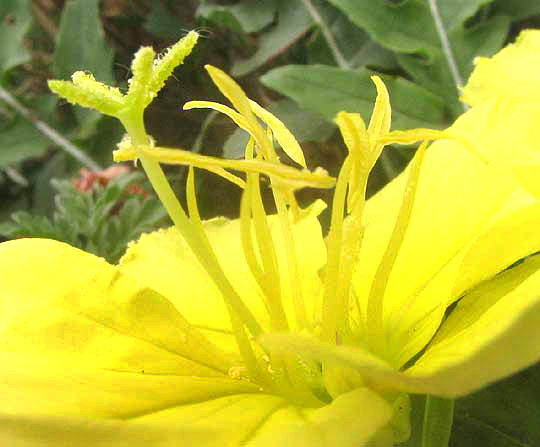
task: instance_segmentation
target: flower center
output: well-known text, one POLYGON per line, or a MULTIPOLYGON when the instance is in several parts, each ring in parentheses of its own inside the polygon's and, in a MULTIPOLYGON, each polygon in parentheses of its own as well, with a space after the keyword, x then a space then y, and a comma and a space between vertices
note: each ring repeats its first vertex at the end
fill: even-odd
POLYGON ((421 167, 428 141, 447 137, 443 132, 421 129, 404 132, 390 132, 390 105, 386 88, 379 78, 373 77, 378 94, 371 120, 367 129, 360 115, 342 112, 336 119, 349 153, 341 169, 335 185, 330 231, 327 237, 327 263, 323 272, 321 321, 308 317, 302 282, 300 263, 307 261, 299 257, 293 233, 294 222, 302 216, 294 195, 295 189, 305 187, 328 188, 334 186, 334 181, 323 171, 298 170, 281 164, 274 148, 274 135, 290 156, 301 164, 305 164, 301 150, 291 134, 281 122, 246 97, 238 85, 224 73, 212 67, 207 67, 213 80, 234 105, 238 112, 219 104, 199 102, 188 103, 185 108, 208 106, 226 114, 251 135, 245 151, 245 160, 222 160, 185 151, 154 147, 125 141, 115 153, 115 161, 141 158, 150 167, 163 163, 190 166, 186 189, 189 218, 183 212, 177 201, 160 195, 177 226, 210 276, 221 291, 230 317, 232 329, 244 364, 231 369, 230 376, 234 378, 248 378, 269 392, 273 392, 301 405, 316 406, 358 384, 362 379, 346 371, 338 371, 297 356, 265 351, 255 340, 266 331, 279 332, 293 331, 310 333, 332 344, 361 344, 392 364, 386 341, 384 319, 384 297, 387 283, 409 223, 421 167), (207 238, 197 207, 194 183, 194 167, 214 172, 243 188, 240 217, 240 238, 247 265, 260 290, 271 327, 265 328, 245 304, 225 275, 207 238), (373 278, 364 307, 354 295, 352 280, 362 244, 364 229, 362 217, 366 201, 365 196, 368 176, 386 144, 409 144, 424 140, 410 166, 402 202, 384 254, 373 278), (281 239, 285 249, 283 259, 278 257, 274 239, 261 197, 259 178, 261 174, 269 177, 277 212, 281 239), (229 170, 246 172, 246 180, 232 174, 229 170), (292 302, 292 312, 286 313, 285 299, 292 302), (265 131, 254 113, 268 125, 265 131))
POLYGON ((274 138, 292 160, 306 168, 303 150, 281 121, 246 96, 238 84, 221 70, 210 66, 206 67, 213 81, 236 109, 205 101, 193 101, 184 105, 185 109, 207 107, 228 115, 238 126, 250 134, 244 160, 223 160, 186 151, 154 147, 144 128, 143 113, 173 70, 191 50, 197 40, 197 33, 191 32, 176 44, 161 58, 156 59, 152 48, 140 48, 132 64, 133 75, 126 94, 98 82, 92 77, 81 72, 75 73, 71 81, 50 81, 50 88, 71 102, 96 109, 120 119, 129 135, 114 154, 115 161, 140 160, 156 192, 182 236, 221 293, 230 318, 231 327, 244 364, 229 370, 232 378, 248 378, 269 392, 277 393, 300 405, 319 406, 361 379, 305 359, 266 351, 256 341, 265 332, 308 332, 332 344, 362 344, 389 362, 384 323, 384 297, 389 277, 405 235, 411 214, 422 161, 427 143, 422 144, 410 167, 403 200, 390 238, 372 282, 365 306, 361 305, 352 288, 354 269, 358 262, 364 231, 362 220, 368 176, 385 145, 393 143, 407 144, 447 137, 444 133, 425 129, 403 132, 390 132, 390 106, 387 89, 378 77, 372 77, 378 91, 374 110, 367 129, 359 114, 341 112, 336 119, 349 153, 336 181, 323 170, 300 170, 281 164, 274 148, 274 138), (259 288, 269 323, 267 328, 246 304, 224 272, 206 234, 198 211, 194 185, 195 167, 220 175, 243 189, 240 218, 241 245, 249 269, 259 288), (335 186, 330 230, 327 239, 327 261, 321 285, 322 307, 317 311, 321 321, 315 321, 305 305, 309 298, 302 286, 302 258, 295 243, 294 226, 302 217, 293 192, 302 187, 330 188, 335 186), (178 201, 161 168, 160 163, 190 166, 186 186, 189 217, 178 201), (269 177, 277 212, 276 218, 284 254, 278 255, 272 230, 262 202, 259 180, 261 174, 269 177), (230 170, 245 172, 245 179, 233 174, 230 170), (362 317, 355 322, 351 312, 362 317))

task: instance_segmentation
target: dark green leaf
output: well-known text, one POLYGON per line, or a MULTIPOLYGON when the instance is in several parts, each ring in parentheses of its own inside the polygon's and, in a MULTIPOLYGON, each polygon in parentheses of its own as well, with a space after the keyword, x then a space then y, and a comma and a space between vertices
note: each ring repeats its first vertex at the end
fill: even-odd
POLYGON ((11 68, 24 63, 30 59, 30 54, 23 44, 23 39, 31 24, 32 18, 29 0, 1 0, 0 5, 0 77, 11 68))
POLYGON ((249 59, 241 60, 235 63, 232 68, 233 75, 240 76, 248 73, 261 66, 284 51, 309 30, 313 25, 313 21, 311 17, 299 0, 282 0, 279 5, 277 23, 270 31, 261 35, 258 42, 258 48, 254 55, 249 59))
MULTIPOLYGON (((458 100, 459 93, 449 67, 449 63, 444 55, 431 11, 426 0, 407 0, 396 3, 391 1, 372 2, 367 0, 329 0, 333 4, 343 10, 353 22, 368 32, 373 39, 383 46, 398 53, 399 62, 415 81, 438 96, 444 98, 449 113, 455 118, 464 110, 458 100)), ((446 32, 449 36, 452 51, 457 62, 461 77, 466 79, 472 68, 473 57, 479 54, 491 54, 500 48, 508 31, 509 21, 503 17, 497 17, 479 23, 475 28, 469 29, 464 27, 466 21, 492 0, 452 0, 438 3, 441 16, 446 32)))
POLYGON ((197 11, 197 16, 205 18, 215 23, 235 31, 240 32, 251 33, 260 31, 267 26, 271 24, 274 19, 276 8, 276 2, 272 0, 259 0, 255 2, 247 0, 229 6, 225 5, 205 4, 200 5, 197 11))
MULTIPOLYGON (((426 0, 405 0, 396 3, 390 0, 383 0, 374 2, 370 0, 328 0, 334 5, 344 11, 352 21, 366 31, 376 40, 384 46, 398 52, 414 53, 419 52, 428 52, 435 48, 440 48, 440 42, 429 7, 426 0)), ((449 1, 438 2, 440 12, 445 28, 449 33, 463 26, 464 22, 471 17, 484 5, 494 0, 453 0, 449 1)))
POLYGON ((109 84, 113 82, 112 66, 113 52, 105 40, 103 28, 99 17, 98 0, 71 0, 66 3, 62 13, 57 43, 55 50, 53 64, 53 71, 55 76, 61 79, 68 79, 72 73, 78 70, 87 70, 93 73, 97 80, 109 84))
POLYGON ((540 2, 536 0, 496 0, 494 5, 497 11, 498 12, 510 16, 514 20, 521 20, 533 16, 540 15, 540 2))
POLYGON ((11 238, 32 237, 50 238, 65 242, 105 258, 111 262, 116 262, 123 253, 128 242, 139 237, 141 233, 154 230, 165 222, 166 212, 156 198, 135 197, 129 194, 128 186, 142 182, 141 173, 128 173, 117 177, 104 186, 97 182, 89 191, 79 191, 71 180, 55 180, 51 182, 57 193, 54 200, 55 207, 52 219, 23 211, 12 214, 11 220, 0 224, 0 234, 11 238))
MULTIPOLYGON (((109 84, 113 83, 112 65, 113 61, 113 52, 106 41, 99 15, 98 0, 70 0, 64 7, 61 18, 57 44, 55 50, 53 62, 53 71, 55 76, 61 79, 67 79, 77 70, 89 70, 97 80, 109 84)), ((96 125, 100 118, 100 114, 95 111, 77 108, 76 113, 79 128, 78 138, 85 139, 94 133, 96 125)))
MULTIPOLYGON (((333 120, 339 111, 359 112, 367 121, 371 113, 376 94, 374 86, 370 79, 371 73, 364 69, 354 70, 345 70, 334 67, 315 65, 311 66, 289 65, 271 71, 261 78, 264 84, 295 100, 300 106, 312 112, 321 114, 329 120, 333 120)), ((444 104, 441 99, 420 87, 400 78, 384 77, 385 82, 389 90, 393 111, 394 128, 401 129, 424 126, 437 127, 445 126, 447 119, 444 112, 444 104)))
POLYGON ((32 157, 38 157, 44 154, 50 141, 45 137, 27 120, 18 115, 4 126, 0 126, 0 168, 13 164, 32 157))
POLYGON ((511 23, 508 17, 504 16, 498 15, 472 28, 461 29, 452 34, 452 40, 453 44, 456 49, 456 58, 461 72, 466 80, 472 71, 474 58, 478 56, 490 57, 498 51, 504 43, 509 31, 511 23))
POLYGON ((540 445, 540 366, 534 366, 510 378, 456 401, 454 421, 454 427, 450 441, 450 447, 476 447, 480 446, 499 447, 535 447, 540 445))
POLYGON ((440 1, 436 2, 446 30, 450 32, 463 27, 467 19, 472 17, 484 6, 494 1, 492 0, 462 0, 440 1))
MULTIPOLYGON (((473 61, 475 56, 492 56, 503 44, 509 29, 510 23, 506 16, 496 16, 491 19, 484 21, 472 28, 460 28, 453 32, 451 36, 457 64, 463 79, 467 79, 473 68, 473 61)), ((458 100, 459 93, 452 77, 446 60, 441 50, 433 50, 428 59, 416 55, 408 54, 398 54, 398 61, 417 83, 445 98, 448 107, 452 111, 452 115, 456 116, 463 112, 463 107, 458 100)))
POLYGON ((393 51, 411 53, 429 50, 439 47, 439 40, 426 2, 417 0, 407 0, 396 3, 388 0, 375 1, 367 0, 328 0, 335 6, 344 12, 352 22, 368 32, 376 41, 393 51))
POLYGON ((185 23, 181 23, 180 18, 170 12, 162 2, 152 2, 151 11, 145 18, 144 27, 145 30, 159 37, 166 39, 172 39, 177 40, 185 27, 189 25, 185 23))
MULTIPOLYGON (((339 50, 343 55, 350 67, 371 66, 384 67, 388 69, 394 68, 398 65, 393 54, 379 45, 371 39, 367 33, 356 26, 351 22, 343 12, 327 3, 314 2, 314 4, 334 39, 339 50)), ((313 34, 313 37, 309 43, 307 49, 308 62, 312 64, 316 63, 330 65, 336 64, 335 59, 321 31, 313 34)))

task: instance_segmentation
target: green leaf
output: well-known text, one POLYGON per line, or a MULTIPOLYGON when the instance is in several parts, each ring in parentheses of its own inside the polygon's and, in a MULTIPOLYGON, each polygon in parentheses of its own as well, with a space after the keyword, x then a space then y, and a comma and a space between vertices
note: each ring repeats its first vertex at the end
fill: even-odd
POLYGON ((58 37, 53 60, 53 74, 60 79, 67 79, 77 70, 90 71, 98 81, 109 85, 113 83, 112 65, 113 59, 113 52, 105 40, 105 36, 99 15, 98 0, 72 0, 67 2, 62 12, 58 37))
MULTIPOLYGON (((379 45, 371 39, 367 33, 352 23, 343 12, 329 4, 325 3, 321 4, 316 4, 317 10, 333 36, 340 51, 348 63, 350 67, 371 66, 385 67, 390 70, 396 68, 397 64, 395 57, 392 53, 379 45)), ((310 40, 307 47, 307 57, 310 64, 319 64, 334 65, 336 62, 324 37, 319 29, 310 40)))
POLYGON ((456 400, 454 426, 450 441, 450 447, 475 447, 479 446, 502 447, 531 447, 540 445, 540 392, 540 366, 537 365, 526 370, 513 377, 500 382, 466 397, 456 400))
POLYGON ((511 17, 514 21, 522 20, 529 17, 533 16, 540 15, 540 2, 528 0, 495 0, 494 6, 499 13, 505 14, 511 17))
POLYGON ((121 257, 130 241, 138 238, 142 233, 154 230, 166 222, 167 215, 160 203, 155 197, 142 198, 128 195, 129 187, 135 185, 139 187, 143 181, 140 173, 123 174, 112 180, 106 186, 96 185, 88 191, 79 191, 70 180, 52 180, 51 182, 55 190, 53 218, 21 211, 11 215, 11 220, 6 222, 1 229, 4 235, 13 238, 48 238, 64 242, 105 258, 110 262, 116 262, 121 257))
MULTIPOLYGON (((420 52, 425 53, 441 47, 440 42, 430 10, 426 0, 406 0, 398 2, 388 1, 373 2, 369 0, 328 0, 347 14, 351 21, 367 31, 373 38, 384 46, 397 52, 404 52, 409 53, 420 52)), ((450 32, 462 26, 466 20, 475 14, 479 8, 493 0, 454 0, 443 2, 438 2, 441 15, 446 30, 450 32)))
POLYGON ((54 226, 54 225, 46 216, 33 216, 25 211, 19 211, 12 214, 11 221, 4 222, 0 233, 12 239, 30 237, 37 237, 48 238, 58 240, 59 238, 60 229, 54 226))
POLYGON ((196 14, 199 17, 203 17, 217 24, 238 32, 251 33, 260 31, 267 26, 271 24, 274 19, 276 8, 276 2, 272 0, 260 0, 256 2, 248 1, 239 2, 231 6, 202 3, 199 7, 196 14))
MULTIPOLYGON (((383 46, 398 53, 406 53, 398 55, 399 61, 415 81, 445 100, 449 112, 454 118, 464 111, 458 100, 458 92, 442 49, 441 44, 430 9, 426 0, 407 0, 397 3, 389 1, 372 2, 368 0, 330 0, 330 2, 345 12, 353 22, 368 32, 373 39, 383 46)), ((500 48, 508 31, 509 24, 506 19, 499 17, 482 22, 474 28, 467 29, 464 22, 492 0, 456 0, 438 3, 442 20, 450 42, 462 78, 466 78, 472 69, 472 59, 479 53, 491 54, 500 48)))
POLYGON ((451 1, 438 1, 437 5, 446 30, 451 31, 462 27, 468 19, 472 17, 484 6, 493 2, 493 0, 453 0, 451 1))
MULTIPOLYGON (((312 113, 301 109, 293 101, 287 100, 281 100, 269 105, 268 110, 282 120, 299 142, 310 140, 320 141, 328 138, 335 130, 335 125, 329 122, 321 115, 317 113, 312 113)), ((223 149, 224 158, 243 158, 245 154, 245 147, 248 141, 248 134, 238 127, 233 133, 226 142, 223 149)))
MULTIPOLYGON (((347 70, 319 65, 306 66, 294 65, 289 65, 272 70, 260 79, 264 84, 293 99, 302 107, 309 111, 323 115, 328 120, 333 120, 339 111, 358 112, 366 119, 370 116, 376 95, 374 85, 370 79, 371 73, 365 69, 347 70)), ((447 120, 444 111, 444 105, 441 99, 422 88, 400 78, 383 77, 390 93, 393 114, 394 128, 399 129, 405 129, 415 127, 443 127, 447 120)))
POLYGON ((187 25, 181 21, 179 17, 171 13, 163 3, 164 2, 151 2, 151 12, 145 17, 144 24, 144 29, 149 32, 163 39, 171 39, 178 40, 179 33, 182 31, 182 27, 187 25))
MULTIPOLYGON (((469 76, 473 68, 473 61, 475 56, 491 56, 503 45, 509 30, 510 22, 506 16, 496 16, 491 19, 484 21, 472 28, 460 28, 451 34, 454 52, 460 73, 465 80, 469 76)), ((445 98, 454 116, 460 115, 463 111, 463 107, 458 100, 458 93, 442 51, 434 50, 427 59, 411 54, 398 54, 398 61, 413 78, 418 83, 427 89, 445 98)))
MULTIPOLYGON (((99 15, 98 0, 72 0, 67 2, 62 12, 58 37, 53 59, 53 74, 60 79, 67 79, 77 70, 90 71, 98 81, 109 85, 113 84, 113 74, 112 70, 113 56, 113 51, 106 41, 99 15)), ((95 132, 95 127, 100 119, 100 114, 94 111, 90 111, 77 108, 75 112, 79 124, 78 137, 85 140, 95 132)))
POLYGON ((27 120, 17 115, 5 126, 0 126, 0 168, 11 165, 29 158, 42 156, 51 142, 27 120))
POLYGON ((394 51, 410 53, 431 50, 439 46, 439 40, 426 2, 415 0, 407 0, 396 3, 391 1, 349 0, 329 0, 331 4, 342 10, 352 22, 368 32, 372 37, 382 45, 394 51))
POLYGON ((0 4, 0 77, 11 68, 24 63, 30 60, 30 53, 23 44, 23 39, 29 28, 32 21, 32 17, 29 0, 3 0, 0 4))
POLYGON ((270 31, 261 35, 258 42, 258 48, 254 55, 247 59, 237 61, 232 68, 232 74, 236 76, 242 76, 256 69, 283 52, 309 30, 313 25, 313 20, 299 0, 283 0, 279 2, 277 23, 270 31))

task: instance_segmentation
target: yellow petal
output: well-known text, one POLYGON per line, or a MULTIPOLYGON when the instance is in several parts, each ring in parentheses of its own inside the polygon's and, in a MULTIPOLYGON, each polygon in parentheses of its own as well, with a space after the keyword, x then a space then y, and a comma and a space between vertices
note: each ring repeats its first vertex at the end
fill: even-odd
POLYGON ((463 90, 462 100, 473 106, 490 99, 499 97, 520 99, 529 101, 533 100, 540 101, 540 81, 537 74, 540 69, 540 30, 526 30, 521 32, 515 43, 507 46, 491 58, 480 57, 475 59, 475 68, 463 90))
POLYGON ((255 102, 249 99, 249 103, 253 112, 270 127, 275 137, 285 153, 294 161, 306 169, 307 167, 303 152, 295 137, 279 119, 255 102))
MULTIPOLYGON (((515 211, 506 209, 502 210, 500 217, 476 238, 466 253, 461 264, 458 277, 453 287, 453 295, 456 299, 465 291, 484 280, 490 279, 513 263, 533 253, 540 251, 540 233, 537 226, 540 221, 540 205, 537 201, 529 204, 529 198, 524 198, 515 211)), ((516 203, 518 199, 516 198, 506 204, 516 203)))
POLYGON ((295 407, 279 397, 261 394, 240 394, 192 405, 180 406, 128 421, 110 421, 69 418, 35 417, 11 417, 0 414, 0 442, 4 445, 26 447, 67 447, 89 445, 124 447, 176 447, 180 445, 203 447, 236 446, 263 447, 274 447, 278 445, 287 445, 317 447, 363 445, 388 423, 392 415, 392 408, 384 399, 366 388, 362 388, 341 396, 329 405, 318 409, 295 407))
MULTIPOLYGON (((392 349, 387 358, 395 367, 400 367, 427 343, 439 325, 447 305, 452 299, 451 292, 463 258, 469 245, 492 221, 515 188, 515 183, 470 154, 455 141, 438 141, 429 147, 421 169, 417 193, 408 229, 388 282, 384 300, 383 316, 386 329, 387 343, 392 349)), ((404 190, 405 176, 401 175, 367 203, 364 216, 367 227, 360 256, 362 262, 355 275, 355 289, 365 316, 365 302, 373 276, 388 240, 404 190)), ((479 136, 480 145, 484 135, 479 136)))
POLYGON ((475 151, 501 171, 513 176, 520 185, 539 198, 540 180, 538 168, 540 164, 540 127, 538 123, 540 119, 540 95, 537 100, 495 99, 481 103, 470 110, 456 121, 448 132, 463 136, 473 143, 475 151))
POLYGON ((301 408, 290 405, 279 397, 268 395, 240 395, 223 398, 206 403, 182 407, 139 419, 145 423, 163 424, 168 427, 174 424, 196 430, 214 432, 221 445, 244 445, 252 447, 272 447, 280 445, 287 445, 317 447, 362 445, 389 422, 392 415, 392 410, 389 404, 375 393, 365 388, 360 388, 337 398, 330 404, 318 409, 301 408))
POLYGON ((538 293, 540 286, 540 257, 536 256, 527 260, 520 265, 502 273, 490 281, 484 283, 460 300, 456 307, 439 331, 427 350, 407 374, 432 383, 439 390, 433 394, 460 395, 469 393, 531 365, 540 359, 540 299, 538 293))
POLYGON ((215 447, 216 434, 210 431, 202 431, 189 428, 162 427, 152 426, 123 421, 101 420, 94 420, 72 417, 61 418, 48 416, 40 417, 31 416, 19 417, 8 416, 0 414, 0 445, 14 447, 64 447, 87 446, 142 447, 177 447, 180 439, 186 445, 205 447, 215 447))
POLYGON ((539 179, 540 167, 540 163, 532 162, 526 165, 522 165, 512 166, 511 172, 514 177, 519 183, 523 188, 536 198, 540 198, 540 183, 539 179))
POLYGON ((437 333, 433 341, 412 367, 402 372, 395 371, 387 364, 372 354, 356 346, 338 346, 321 342, 314 338, 295 334, 265 334, 260 340, 267 349, 281 353, 298 354, 337 367, 354 369, 360 373, 366 384, 379 391, 398 391, 452 397, 462 396, 512 374, 540 360, 540 298, 538 294, 540 286, 540 256, 535 256, 525 261, 520 265, 498 275, 492 280, 483 283, 461 300, 437 333))
MULTIPOLYGON (((231 332, 229 316, 223 303, 222 297, 206 272, 200 265, 175 228, 170 228, 142 236, 137 243, 132 243, 120 263, 120 271, 132 276, 167 297, 179 309, 189 322, 202 330, 213 341, 229 352, 237 351, 231 332)), ((240 221, 217 218, 203 223, 210 242, 227 276, 241 297, 265 328, 269 330, 269 322, 264 303, 264 297, 250 271, 241 248, 240 231, 240 221)), ((320 287, 318 271, 325 263, 325 249, 319 224, 316 217, 322 209, 318 206, 312 208, 307 216, 300 220, 293 228, 297 249, 305 262, 301 262, 301 282, 305 290, 308 303, 309 315, 314 315, 316 294, 320 287)), ((286 252, 281 236, 279 223, 276 216, 268 216, 278 257, 278 265, 282 268, 286 267, 285 257, 286 252)), ((289 316, 292 316, 292 299, 289 284, 282 283, 284 306, 289 316)), ((281 275, 282 280, 287 277, 283 271, 281 275)))
MULTIPOLYGON (((212 340, 229 352, 237 351, 230 323, 230 318, 221 294, 206 271, 200 264, 175 227, 142 235, 138 242, 131 243, 119 266, 121 271, 137 279, 167 297, 192 325, 199 328, 212 340)), ((225 219, 216 219, 205 224, 205 228, 210 242, 220 261, 227 277, 255 316, 263 325, 267 326, 262 298, 255 282, 251 276, 243 258, 239 241, 239 225, 237 221, 230 222, 225 219)))
POLYGON ((230 379, 227 374, 232 361, 208 341, 182 317, 170 302, 152 290, 142 286, 101 259, 57 241, 34 239, 22 239, 0 244, 0 267, 3 273, 0 298, 0 390, 3 414, 21 415, 76 416, 110 418, 127 418, 190 402, 196 402, 237 392, 256 391, 254 387, 243 381, 230 379))

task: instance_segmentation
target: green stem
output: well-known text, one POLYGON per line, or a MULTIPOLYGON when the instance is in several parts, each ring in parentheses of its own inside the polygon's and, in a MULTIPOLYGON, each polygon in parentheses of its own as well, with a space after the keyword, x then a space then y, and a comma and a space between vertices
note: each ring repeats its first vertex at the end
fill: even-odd
POLYGON ((426 396, 426 402, 425 407, 423 428, 422 437, 422 447, 447 447, 449 442, 453 422, 454 406, 454 400, 430 396, 426 396))

